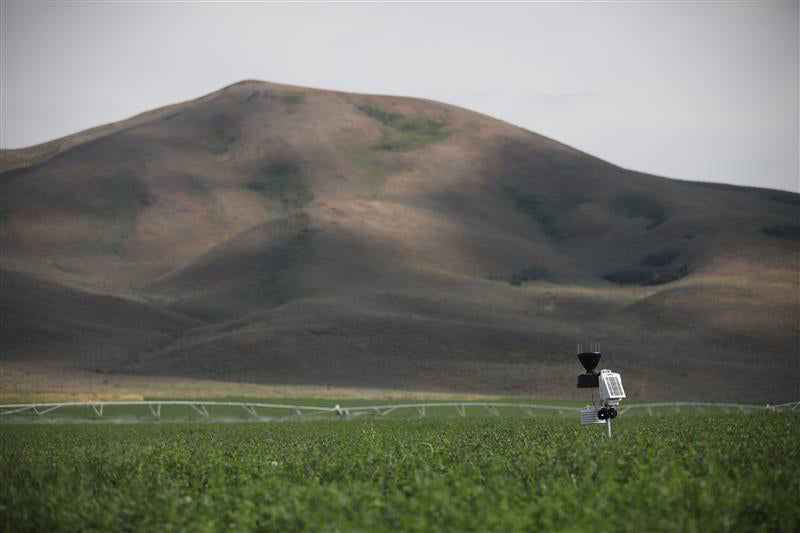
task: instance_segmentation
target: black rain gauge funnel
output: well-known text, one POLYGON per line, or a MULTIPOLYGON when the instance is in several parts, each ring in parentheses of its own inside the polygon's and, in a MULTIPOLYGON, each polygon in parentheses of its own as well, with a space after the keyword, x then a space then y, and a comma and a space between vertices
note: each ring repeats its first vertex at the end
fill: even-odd
POLYGON ((602 354, 599 352, 585 352, 583 353, 579 353, 578 356, 579 360, 586 370, 587 373, 591 373, 595 369, 598 364, 602 354))
POLYGON ((597 345, 589 345, 589 351, 583 351, 583 346, 578 344, 578 358, 580 362, 587 372, 578 376, 577 388, 595 388, 599 387, 599 372, 594 370, 597 366, 602 355, 599 349, 599 344, 597 345))

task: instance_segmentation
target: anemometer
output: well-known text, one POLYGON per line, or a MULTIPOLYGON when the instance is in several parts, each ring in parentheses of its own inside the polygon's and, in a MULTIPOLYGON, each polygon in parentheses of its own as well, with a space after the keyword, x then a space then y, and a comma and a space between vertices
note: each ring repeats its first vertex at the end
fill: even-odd
POLYGON ((617 407, 622 399, 626 397, 622 384, 620 374, 604 368, 599 373, 595 370, 602 355, 599 349, 599 345, 589 345, 589 351, 584 351, 582 346, 578 345, 577 355, 580 362, 587 372, 579 375, 577 387, 581 388, 600 389, 597 401, 592 389, 592 405, 581 409, 581 424, 606 424, 609 438, 612 434, 611 421, 618 416, 617 407))

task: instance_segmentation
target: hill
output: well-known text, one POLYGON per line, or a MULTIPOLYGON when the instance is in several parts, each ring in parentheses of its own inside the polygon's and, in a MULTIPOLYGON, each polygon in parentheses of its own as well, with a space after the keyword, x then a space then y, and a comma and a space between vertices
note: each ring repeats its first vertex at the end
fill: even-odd
POLYGON ((466 109, 420 99, 352 94, 246 81, 202 97, 32 148, 0 152, 1 364, 18 372, 55 371, 209 379, 260 383, 565 396, 574 392, 576 341, 600 342, 607 354, 603 363, 623 372, 630 397, 665 398, 779 402, 800 397, 800 220, 800 195, 771 190, 678 181, 625 170, 542 136, 466 109))

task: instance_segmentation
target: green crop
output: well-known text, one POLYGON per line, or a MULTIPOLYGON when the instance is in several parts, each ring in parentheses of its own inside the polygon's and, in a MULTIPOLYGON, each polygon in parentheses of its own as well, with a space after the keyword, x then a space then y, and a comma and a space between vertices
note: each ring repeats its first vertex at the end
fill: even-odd
POLYGON ((0 434, 0 522, 5 531, 684 531, 800 531, 800 417, 789 412, 710 416, 618 417, 613 438, 604 437, 604 427, 578 425, 577 419, 559 417, 374 420, 218 424, 42 425, 1 425, 0 434))

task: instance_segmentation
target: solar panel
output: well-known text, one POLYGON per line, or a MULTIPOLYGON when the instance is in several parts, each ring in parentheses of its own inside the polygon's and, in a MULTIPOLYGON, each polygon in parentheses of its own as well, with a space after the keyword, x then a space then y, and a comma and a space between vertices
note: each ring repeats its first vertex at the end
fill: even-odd
POLYGON ((614 373, 603 369, 600 376, 600 379, 602 383, 601 390, 601 399, 611 399, 615 400, 625 398, 625 394, 619 374, 614 373))
POLYGON ((616 376, 610 376, 607 381, 608 381, 607 386, 608 384, 609 392, 614 396, 623 396, 624 394, 620 378, 616 376))

